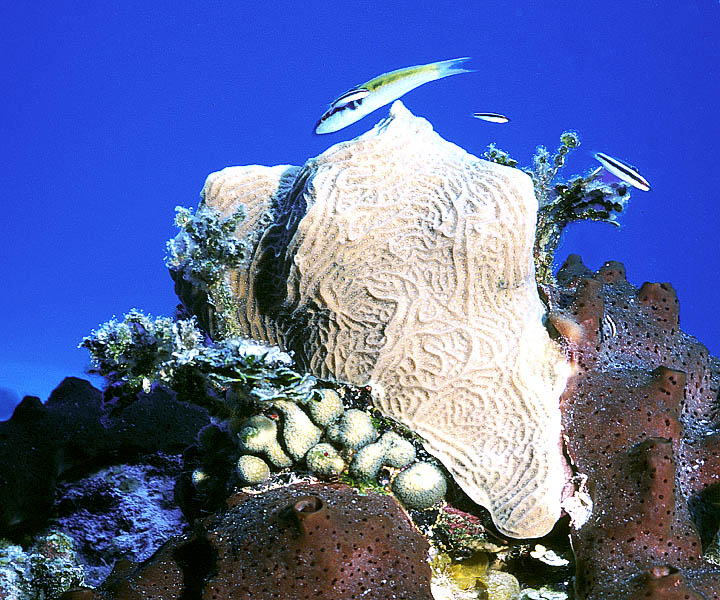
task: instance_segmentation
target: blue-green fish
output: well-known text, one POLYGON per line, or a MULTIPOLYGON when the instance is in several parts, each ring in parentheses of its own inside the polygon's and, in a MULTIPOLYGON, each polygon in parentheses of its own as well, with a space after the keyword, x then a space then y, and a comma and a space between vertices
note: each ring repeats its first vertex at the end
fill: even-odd
POLYGON ((334 101, 320 119, 315 128, 315 134, 324 134, 338 131, 354 123, 373 111, 396 100, 408 92, 426 83, 456 74, 474 71, 458 66, 470 58, 466 57, 399 69, 378 76, 365 83, 350 89, 334 101))

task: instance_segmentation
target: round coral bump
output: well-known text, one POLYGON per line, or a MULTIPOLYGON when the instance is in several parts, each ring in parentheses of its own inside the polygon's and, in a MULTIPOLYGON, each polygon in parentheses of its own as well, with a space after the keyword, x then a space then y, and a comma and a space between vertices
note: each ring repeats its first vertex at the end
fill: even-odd
POLYGON ((361 410, 355 409, 350 409, 344 413, 340 419, 328 429, 328 435, 332 441, 340 443, 350 449, 355 450, 375 441, 377 437, 377 432, 368 414, 361 410))
POLYGON ((257 457, 249 455, 241 455, 237 462, 237 468, 238 474, 244 483, 250 485, 254 485, 266 481, 270 476, 270 471, 269 467, 265 461, 257 457))
POLYGON ((322 476, 328 476, 340 474, 345 468, 345 462, 335 448, 330 444, 324 442, 315 445, 308 451, 305 458, 308 469, 314 474, 322 476))
POLYGON ((427 509, 443 499, 447 489, 447 483, 443 474, 438 468, 428 462, 418 462, 396 476, 392 484, 392 490, 405 506, 416 509, 427 509))
POLYGON ((401 468, 405 467, 414 461, 416 457, 416 451, 413 445, 407 440, 393 432, 387 432, 382 436, 380 441, 388 445, 388 449, 385 456, 384 463, 389 466, 397 468, 401 468))
POLYGON ((331 389, 318 390, 317 394, 310 398, 306 403, 306 407, 311 417, 315 424, 321 427, 326 427, 341 417, 344 411, 342 400, 337 392, 331 389))
POLYGON ((244 422, 238 434, 239 439, 244 450, 251 452, 261 452, 265 450, 267 446, 276 440, 277 432, 277 427, 273 421, 267 417, 261 415, 257 415, 244 422))
POLYGON ((374 479, 382 466, 388 449, 388 447, 384 442, 380 441, 375 443, 366 445, 357 451, 350 466, 350 472, 352 476, 362 480, 369 480, 374 479))
POLYGON ((292 460, 283 450, 277 440, 277 427, 274 421, 262 415, 258 415, 246 420, 237 436, 240 442, 241 450, 253 453, 262 453, 269 459, 271 463, 277 467, 287 467, 292 465, 292 460))
POLYGON ((314 425, 310 419, 298 405, 292 402, 285 400, 278 400, 273 404, 278 410, 282 412, 284 417, 283 432, 282 434, 285 447, 292 458, 296 461, 300 461, 311 447, 318 443, 322 435, 322 430, 314 425))

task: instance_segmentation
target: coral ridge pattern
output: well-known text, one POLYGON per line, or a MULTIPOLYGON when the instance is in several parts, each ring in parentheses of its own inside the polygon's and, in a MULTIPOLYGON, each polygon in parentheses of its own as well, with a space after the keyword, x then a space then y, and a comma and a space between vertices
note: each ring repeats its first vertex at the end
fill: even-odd
MULTIPOLYGON (((302 167, 233 167, 208 177, 202 202, 228 216, 244 205, 248 217, 237 229, 237 237, 248 245, 246 268, 231 270, 227 276, 237 306, 221 315, 244 334, 293 352, 299 366, 320 377, 373 387, 375 405, 385 413, 424 437, 428 451, 439 458, 467 494, 490 511, 500 531, 515 537, 536 537, 548 533, 559 516, 564 474, 558 401, 569 373, 564 357, 543 326, 544 307, 537 294, 532 252, 538 206, 530 178, 521 171, 479 159, 439 137, 426 120, 413 116, 397 101, 386 119, 361 137, 337 144, 302 167)), ((214 306, 175 271, 176 289, 183 302, 211 330, 222 307, 214 306)))

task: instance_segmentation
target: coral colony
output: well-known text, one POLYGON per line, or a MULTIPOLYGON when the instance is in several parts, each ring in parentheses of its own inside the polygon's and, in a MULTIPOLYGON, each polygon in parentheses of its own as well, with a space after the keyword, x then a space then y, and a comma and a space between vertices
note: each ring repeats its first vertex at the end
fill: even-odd
MULTIPOLYGON (((527 170, 492 145, 482 161, 436 135, 430 124, 395 101, 388 117, 365 135, 332 147, 303 166, 232 167, 208 176, 198 210, 177 209, 178 236, 169 243, 167 261, 181 304, 176 317, 152 317, 137 309, 104 324, 81 342, 108 384, 103 393, 77 378, 64 380, 45 405, 27 397, 0 429, 4 461, 0 473, 0 597, 33 599, 238 598, 268 599, 545 600, 720 599, 720 432, 720 361, 679 328, 678 300, 668 283, 631 285, 621 264, 609 262, 593 273, 572 255, 553 277, 553 259, 563 228, 572 221, 595 220, 616 224, 631 194, 625 182, 607 184, 594 173, 559 180, 567 158, 580 142, 576 132, 564 132, 554 154, 540 146, 527 170)), ((604 154, 600 158, 638 189, 650 188, 632 168, 604 154)), ((352 103, 370 95, 356 89, 352 103)))

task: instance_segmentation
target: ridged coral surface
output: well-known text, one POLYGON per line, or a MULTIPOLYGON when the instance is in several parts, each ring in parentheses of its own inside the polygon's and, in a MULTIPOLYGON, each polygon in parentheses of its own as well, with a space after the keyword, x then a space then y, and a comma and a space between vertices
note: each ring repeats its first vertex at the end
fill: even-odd
POLYGON ((593 274, 576 256, 571 256, 557 275, 560 286, 550 292, 554 309, 551 320, 565 339, 575 372, 562 399, 563 420, 567 437, 567 449, 576 471, 586 477, 586 486, 594 507, 589 520, 571 533, 577 566, 576 590, 579 600, 673 600, 717 600, 720 596, 720 568, 703 559, 703 546, 710 542, 717 529, 717 504, 714 525, 702 508, 714 508, 703 500, 703 495, 720 484, 720 446, 717 433, 720 404, 720 360, 710 356, 704 346, 679 329, 679 304, 674 289, 667 283, 644 283, 639 289, 627 282, 623 265, 610 261, 593 274))
MULTIPOLYGON (((387 119, 359 138, 333 146, 297 172, 288 167, 266 168, 263 177, 277 177, 274 191, 265 178, 257 188, 242 181, 244 173, 257 183, 257 167, 227 169, 210 177, 203 193, 204 202, 228 213, 239 204, 247 204, 253 225, 242 224, 238 233, 252 251, 247 270, 229 274, 238 303, 237 324, 247 334, 294 351, 296 360, 315 375, 374 387, 377 408, 424 436, 429 451, 441 460, 472 500, 488 508, 501 531, 520 538, 547 534, 560 514, 560 496, 564 478, 558 400, 567 380, 566 362, 542 325, 544 309, 536 290, 532 253, 537 205, 530 178, 520 171, 478 159, 438 136, 427 121, 415 117, 397 101, 387 119)), ((199 315, 207 313, 179 274, 175 274, 181 299, 199 315)))

